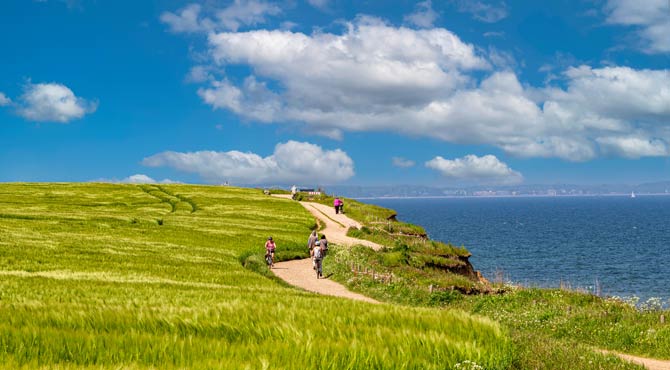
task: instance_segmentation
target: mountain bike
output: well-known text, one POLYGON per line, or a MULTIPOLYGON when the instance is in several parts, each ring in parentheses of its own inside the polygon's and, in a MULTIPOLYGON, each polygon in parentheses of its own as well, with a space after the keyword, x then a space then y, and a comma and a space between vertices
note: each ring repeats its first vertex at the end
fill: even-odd
POLYGON ((266 262, 268 266, 268 267, 272 268, 273 264, 273 257, 271 252, 270 251, 266 251, 265 258, 266 262))

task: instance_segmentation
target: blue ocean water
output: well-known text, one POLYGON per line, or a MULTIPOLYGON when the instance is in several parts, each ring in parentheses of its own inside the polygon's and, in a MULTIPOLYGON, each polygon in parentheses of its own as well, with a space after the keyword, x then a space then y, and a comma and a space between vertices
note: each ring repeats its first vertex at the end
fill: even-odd
POLYGON ((607 296, 640 297, 643 301, 650 297, 659 297, 666 301, 670 298, 670 196, 640 196, 633 198, 622 196, 588 197, 431 198, 367 199, 362 201, 397 210, 399 220, 424 226, 431 239, 465 246, 472 254, 471 261, 475 268, 491 280, 502 274, 506 280, 528 286, 557 287, 562 284, 577 289, 584 289, 607 296))

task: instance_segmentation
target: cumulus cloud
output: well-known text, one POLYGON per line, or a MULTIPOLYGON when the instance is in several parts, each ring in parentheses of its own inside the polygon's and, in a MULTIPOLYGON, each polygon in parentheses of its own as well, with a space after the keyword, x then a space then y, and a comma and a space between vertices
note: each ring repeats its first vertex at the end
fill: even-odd
POLYGON ((443 97, 472 82, 462 71, 490 68, 489 64, 475 53, 474 47, 463 42, 452 33, 444 29, 418 30, 390 27, 377 18, 362 17, 347 25, 347 32, 341 35, 316 33, 311 36, 300 33, 261 30, 239 33, 221 33, 209 35, 210 52, 218 66, 244 64, 252 67, 255 73, 244 81, 243 86, 235 86, 228 80, 215 81, 198 92, 204 101, 216 108, 224 108, 263 122, 282 121, 308 122, 322 132, 329 132, 331 136, 338 136, 341 129, 365 130, 369 127, 361 126, 358 118, 366 116, 375 121, 389 108, 394 111, 426 105, 436 97, 443 97), (280 94, 267 89, 263 79, 278 81, 285 91, 280 94), (353 116, 354 121, 348 122, 347 116, 353 116))
POLYGON ((281 9, 278 5, 260 0, 236 0, 228 6, 224 8, 214 8, 205 10, 201 5, 194 3, 186 6, 175 13, 171 12, 165 12, 161 14, 160 19, 163 23, 167 24, 172 32, 179 33, 188 33, 209 32, 217 30, 230 30, 235 31, 244 26, 252 26, 265 23, 268 16, 275 16, 281 13, 281 9))
POLYGON ((405 16, 404 21, 415 26, 423 28, 431 28, 438 17, 438 13, 433 10, 431 0, 426 0, 416 4, 414 12, 405 16))
POLYGON ((393 165, 397 167, 406 168, 413 167, 415 164, 415 162, 411 160, 400 157, 393 157, 392 160, 393 165))
POLYGON ((332 150, 324 150, 320 146, 303 142, 289 141, 284 143, 277 144, 273 154, 266 157, 262 157, 254 153, 245 153, 238 151, 219 152, 213 151, 203 151, 183 153, 167 151, 145 158, 142 163, 147 166, 154 167, 170 167, 184 172, 195 173, 202 177, 205 181, 213 183, 227 181, 250 184, 275 183, 312 182, 316 179, 334 183, 350 179, 354 174, 354 167, 352 159, 340 149, 332 150))
POLYGON ((599 68, 580 66, 552 70, 555 86, 533 87, 521 82, 511 69, 516 65, 512 55, 491 48, 486 54, 444 28, 418 29, 394 27, 377 18, 360 17, 346 25, 342 33, 315 32, 311 34, 281 30, 209 33, 208 54, 212 58, 210 67, 219 71, 219 78, 209 77, 198 90, 199 96, 215 109, 229 110, 248 120, 265 123, 300 123, 309 128, 309 132, 340 139, 346 131, 388 131, 416 137, 429 137, 453 143, 492 145, 518 157, 556 157, 574 161, 586 161, 602 155, 632 157, 666 155, 670 136, 670 74, 668 70, 643 70, 614 66, 599 68), (249 67, 250 73, 240 81, 225 77, 226 67, 239 65, 249 67), (638 145, 624 144, 623 138, 636 138, 638 145))
POLYGON ((501 2, 497 5, 493 5, 481 1, 471 0, 455 0, 456 6, 459 12, 468 13, 475 19, 487 23, 495 23, 507 17, 508 13, 507 7, 504 2, 501 2))
POLYGON ((85 114, 94 112, 97 109, 98 103, 77 97, 69 88, 64 85, 56 83, 46 83, 34 84, 30 83, 25 86, 23 95, 21 96, 17 111, 19 115, 31 121, 48 122, 55 122, 66 123, 72 120, 83 117, 85 114))
POLYGON ((135 174, 130 176, 129 176, 120 180, 115 178, 113 179, 103 178, 92 180, 90 181, 94 182, 117 183, 144 184, 156 184, 154 183, 168 184, 181 183, 179 182, 168 179, 164 179, 160 181, 158 181, 144 174, 135 174))
POLYGON ((646 156, 667 156, 669 153, 667 143, 659 139, 639 137, 601 137, 596 139, 604 153, 634 159, 646 156))
POLYGON ((493 155, 485 155, 481 157, 474 155, 467 155, 463 157, 451 160, 438 156, 425 163, 426 167, 436 170, 446 177, 459 180, 486 183, 511 184, 517 184, 523 181, 523 176, 518 172, 513 170, 493 155))
POLYGON ((146 175, 142 174, 135 174, 121 180, 119 182, 123 183, 144 184, 148 184, 148 183, 152 184, 157 182, 157 181, 150 177, 146 175))
POLYGON ((10 104, 11 104, 11 99, 7 97, 4 93, 0 92, 0 106, 6 106, 10 104))
POLYGON ((202 8, 199 4, 189 4, 176 13, 168 12, 161 13, 160 19, 162 22, 167 24, 172 32, 179 33, 183 32, 186 33, 200 32, 212 30, 215 26, 213 21, 209 19, 199 19, 202 8))
POLYGON ((670 3, 666 0, 647 0, 643 1, 631 0, 609 0, 605 6, 605 12, 607 15, 607 23, 636 27, 638 35, 642 42, 642 49, 649 53, 670 53, 670 3))

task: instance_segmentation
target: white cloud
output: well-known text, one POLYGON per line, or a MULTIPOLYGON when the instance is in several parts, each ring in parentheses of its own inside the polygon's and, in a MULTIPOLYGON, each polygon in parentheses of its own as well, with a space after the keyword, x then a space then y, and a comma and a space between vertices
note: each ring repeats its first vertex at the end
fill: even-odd
POLYGON ((393 157, 392 160, 393 165, 397 167, 406 168, 413 167, 415 164, 415 162, 411 160, 399 157, 393 157))
POLYGON ((328 7, 330 3, 330 0, 308 0, 308 3, 312 6, 318 9, 323 10, 327 10, 328 7))
POLYGON ((670 152, 668 149, 668 144, 662 140, 636 137, 604 137, 596 139, 604 153, 635 159, 645 156, 668 156, 670 152))
POLYGON ((480 144, 496 146, 513 155, 523 157, 557 157, 574 161, 584 161, 603 155, 617 155, 627 157, 663 155, 660 149, 670 143, 670 75, 668 70, 641 70, 614 66, 599 68, 583 66, 557 70, 550 81, 557 81, 562 86, 537 88, 523 84, 510 69, 516 66, 511 54, 492 49, 485 55, 478 54, 474 46, 463 42, 453 33, 441 28, 419 30, 390 26, 378 18, 358 17, 340 34, 317 32, 310 35, 297 32, 274 30, 210 33, 208 54, 212 57, 212 68, 223 73, 228 65, 247 66, 251 72, 243 81, 233 81, 227 78, 211 79, 197 91, 201 98, 215 109, 227 109, 249 120, 267 123, 302 123, 313 133, 339 139, 348 131, 388 131, 418 137, 428 137, 459 144, 480 144), (640 145, 614 145, 611 138, 633 137, 654 144, 643 151, 640 145))
POLYGON ((177 13, 167 12, 162 13, 160 17, 161 21, 169 26, 171 31, 177 33, 188 33, 209 32, 217 30, 230 30, 235 31, 244 26, 252 26, 265 23, 267 16, 275 16, 281 13, 281 8, 275 4, 260 0, 234 0, 228 7, 222 8, 214 8, 205 10, 201 5, 193 3, 186 6, 178 11, 177 13))
POLYGON ((638 35, 642 41, 642 49, 649 53, 666 53, 670 52, 670 3, 666 0, 647 0, 643 1, 633 0, 608 0, 605 9, 607 16, 607 23, 638 27, 638 35))
POLYGON ((98 103, 85 100, 74 95, 73 91, 64 85, 56 83, 46 83, 34 84, 30 83, 24 87, 24 93, 21 97, 17 113, 26 119, 34 121, 68 123, 66 122, 83 117, 85 114, 94 112, 97 109, 98 103))
POLYGON ((235 0, 230 6, 221 10, 217 11, 216 16, 220 24, 226 29, 235 31, 242 26, 250 25, 251 26, 266 22, 266 16, 273 16, 281 13, 281 9, 277 5, 263 1, 255 0, 235 0))
POLYGON ((449 31, 443 29, 417 30, 389 27, 377 18, 361 17, 354 23, 348 24, 346 33, 341 35, 317 33, 311 36, 300 33, 260 30, 241 33, 222 33, 210 35, 211 53, 218 65, 249 64, 256 73, 239 88, 226 80, 217 81, 199 91, 200 96, 209 104, 217 108, 226 108, 245 116, 266 122, 287 120, 307 122, 315 126, 317 131, 329 132, 331 136, 337 136, 340 129, 357 129, 359 122, 351 122, 347 128, 346 118, 338 114, 374 117, 390 108, 395 111, 406 106, 421 106, 429 103, 437 96, 444 96, 469 83, 470 79, 461 72, 465 70, 489 68, 488 63, 475 53, 473 46, 464 43, 449 31), (261 79, 275 80, 285 89, 281 95, 268 90, 261 79))
POLYGON ((250 184, 273 183, 312 182, 318 181, 334 183, 349 179, 354 175, 353 161, 346 153, 339 149, 333 150, 325 150, 314 144, 292 141, 277 144, 273 154, 267 157, 262 157, 254 153, 245 153, 237 151, 222 152, 204 151, 183 153, 167 151, 145 158, 142 163, 147 166, 153 167, 168 166, 184 172, 196 173, 206 181, 211 183, 227 181, 250 184))
POLYGON ((93 182, 116 183, 144 184, 156 184, 154 183, 170 184, 181 183, 179 182, 168 179, 164 179, 160 181, 160 182, 144 174, 137 174, 126 177, 120 180, 116 179, 101 178, 90 181, 93 182))
POLYGON ((404 21, 406 22, 422 28, 431 28, 438 17, 438 13, 433 10, 431 0, 426 0, 416 4, 414 12, 404 17, 404 21))
POLYGON ((172 32, 178 33, 183 32, 188 33, 208 31, 214 29, 214 23, 209 19, 199 19, 202 8, 199 4, 190 4, 180 10, 177 14, 170 12, 161 13, 160 20, 164 23, 168 24, 172 32))
POLYGON ((523 176, 518 172, 513 170, 493 155, 485 155, 481 157, 474 155, 468 155, 453 160, 449 160, 439 156, 425 163, 426 167, 436 170, 446 177, 459 180, 488 183, 509 184, 516 184, 523 181, 523 176))
POLYGON ((481 1, 473 0, 455 0, 458 11, 471 14, 474 19, 488 23, 494 23, 500 21, 508 16, 508 12, 506 4, 500 1, 499 5, 492 5, 481 1))
POLYGON ((0 92, 0 106, 6 106, 12 103, 11 99, 7 97, 4 93, 0 92))
POLYGON ((156 180, 146 175, 142 174, 135 174, 121 180, 119 181, 122 183, 147 184, 145 183, 156 183, 156 180))

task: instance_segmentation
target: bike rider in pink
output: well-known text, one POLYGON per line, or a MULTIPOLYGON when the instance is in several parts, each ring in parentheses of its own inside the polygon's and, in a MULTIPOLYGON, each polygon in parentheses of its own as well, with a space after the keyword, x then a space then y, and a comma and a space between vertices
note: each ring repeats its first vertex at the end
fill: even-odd
POLYGON ((336 197, 333 204, 334 204, 335 213, 337 214, 341 212, 343 203, 339 198, 340 197, 336 197))
POLYGON ((276 245, 272 237, 269 237, 266 243, 265 242, 266 254, 267 254, 271 255, 272 259, 272 263, 270 266, 270 268, 274 267, 275 253, 276 245))

